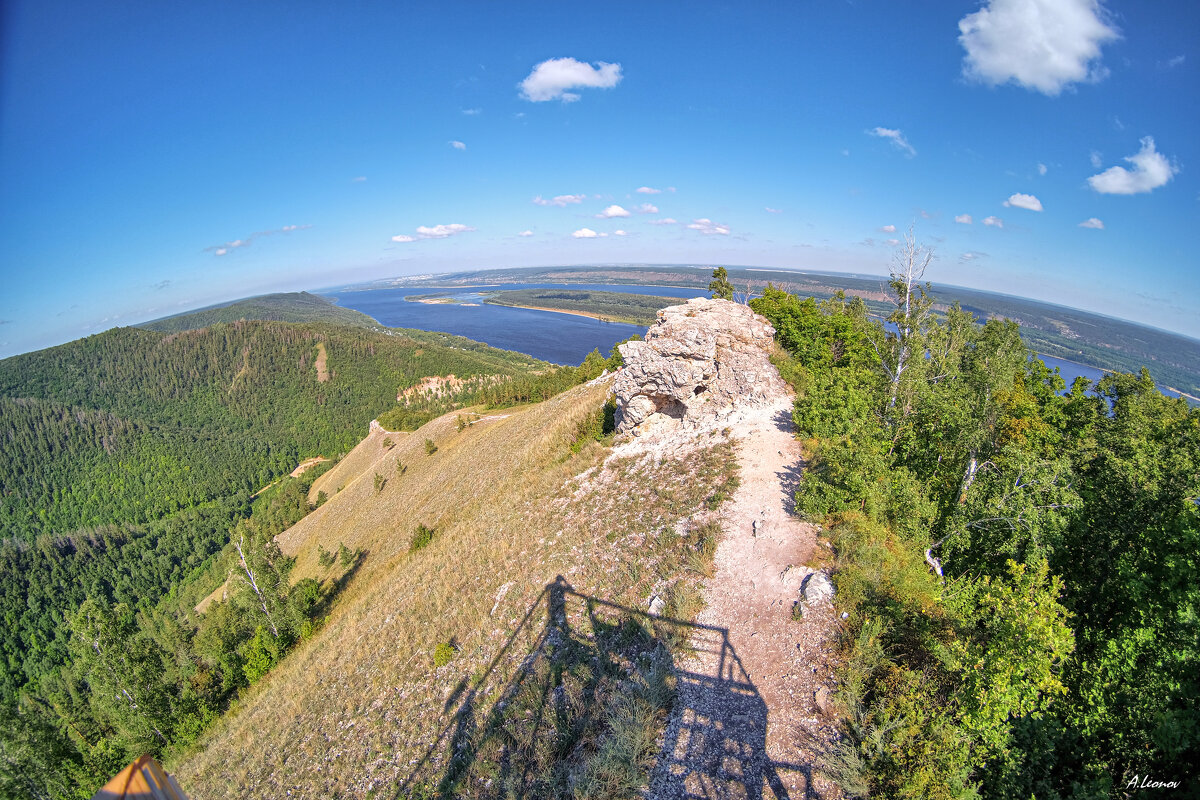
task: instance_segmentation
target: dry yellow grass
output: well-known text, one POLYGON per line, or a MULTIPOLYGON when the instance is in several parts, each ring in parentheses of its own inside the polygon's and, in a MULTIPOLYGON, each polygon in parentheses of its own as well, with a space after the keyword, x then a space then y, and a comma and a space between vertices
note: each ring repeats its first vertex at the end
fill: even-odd
MULTIPOLYGON (((445 415, 407 437, 389 434, 396 446, 385 450, 378 434, 321 480, 344 488, 279 539, 283 550, 297 557, 295 577, 324 574, 317 562, 318 544, 332 551, 340 542, 368 553, 322 629, 293 652, 208 733, 195 752, 170 765, 194 800, 242 797, 391 797, 406 781, 435 779, 445 754, 441 748, 459 693, 500 652, 496 676, 511 675, 529 653, 524 633, 509 641, 548 584, 561 574, 581 593, 643 608, 650 593, 669 589, 683 560, 674 552, 689 518, 705 518, 704 501, 727 480, 733 462, 729 445, 718 437, 672 459, 618 460, 602 466, 607 450, 592 441, 573 456, 569 447, 583 420, 602 406, 608 387, 604 384, 576 388, 553 399, 457 430, 455 414, 445 415), (410 537, 418 523, 437 529, 431 544, 417 552, 408 552, 410 537), (457 646, 457 658, 435 669, 433 654, 439 642, 457 646), (426 455, 424 439, 437 443, 437 453, 426 455), (374 473, 387 480, 377 493, 374 473)), ((475 699, 486 712, 488 697, 475 699)))

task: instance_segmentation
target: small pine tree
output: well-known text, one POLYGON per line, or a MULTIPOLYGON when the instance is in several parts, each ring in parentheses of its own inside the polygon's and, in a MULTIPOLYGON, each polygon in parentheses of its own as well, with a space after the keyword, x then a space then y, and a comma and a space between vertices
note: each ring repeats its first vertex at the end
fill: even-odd
POLYGON ((426 454, 430 456, 437 452, 438 448, 432 439, 427 438, 424 443, 426 454))
POLYGON ((456 416, 456 427, 458 432, 462 432, 469 424, 466 420, 462 414, 456 416))
POLYGON ((404 475, 408 467, 402 462, 398 461, 396 463, 396 472, 398 476, 404 475))
POLYGON ((380 493, 382 489, 386 483, 386 479, 379 473, 375 473, 374 478, 374 487, 376 494, 380 493))
POLYGON ((347 568, 352 565, 357 556, 357 551, 351 551, 344 543, 340 543, 338 554, 339 559, 342 566, 347 568))
POLYGON ((335 558, 334 554, 327 550, 322 546, 318 544, 318 561, 321 567, 327 568, 333 565, 335 558))
POLYGON ((317 496, 316 505, 318 507, 322 506, 328 499, 327 493, 323 491, 319 491, 317 496))
POLYGON ((734 294, 734 286, 728 279, 728 274, 726 268, 722 267, 717 267, 712 274, 713 280, 708 286, 709 291, 712 292, 714 299, 723 299, 732 301, 734 294))

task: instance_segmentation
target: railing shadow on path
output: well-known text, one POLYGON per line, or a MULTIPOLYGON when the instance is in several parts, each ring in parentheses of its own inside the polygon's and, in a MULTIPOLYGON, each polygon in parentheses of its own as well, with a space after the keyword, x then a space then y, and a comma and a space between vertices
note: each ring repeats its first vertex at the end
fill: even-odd
POLYGON ((663 800, 681 798, 793 798, 780 773, 802 773, 805 798, 815 798, 809 766, 773 761, 766 752, 767 707, 732 645, 726 628, 665 618, 576 592, 562 576, 546 585, 486 669, 460 681, 449 694, 442 710, 448 718, 391 796, 395 798, 450 798, 569 797, 580 774, 580 759, 595 755, 597 730, 607 727, 614 677, 636 671, 646 684, 665 678, 664 671, 675 677, 673 706, 651 776, 639 776, 649 787, 648 797, 663 800), (666 640, 691 650, 685 664, 675 664, 667 653, 666 640))

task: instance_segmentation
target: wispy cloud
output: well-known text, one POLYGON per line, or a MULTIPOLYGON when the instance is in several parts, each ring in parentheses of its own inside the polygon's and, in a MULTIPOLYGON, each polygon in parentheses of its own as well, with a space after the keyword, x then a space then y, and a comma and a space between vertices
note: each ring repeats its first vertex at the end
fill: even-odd
POLYGON ((623 207, 614 204, 609 206, 594 216, 601 219, 607 219, 628 217, 632 214, 623 207))
POLYGON ((482 109, 478 108, 469 108, 465 109, 461 109, 461 114, 469 116, 474 116, 482 114, 482 109))
POLYGON ((622 237, 627 235, 627 231, 620 229, 613 231, 613 235, 616 236, 622 236, 622 237))
POLYGON ((1093 168, 1098 168, 1102 166, 1103 162, 1102 155, 1099 151, 1091 150, 1089 154, 1089 160, 1093 168))
POLYGON ((606 234, 597 232, 587 227, 575 231, 571 234, 573 238, 582 239, 601 238, 607 235, 606 234))
POLYGON ((165 279, 150 285, 151 289, 158 291, 164 290, 170 287, 172 283, 172 281, 168 279, 165 279))
POLYGON ((1035 196, 1027 194, 1015 193, 1002 203, 1004 207, 1014 207, 1039 212, 1044 210, 1041 201, 1035 196))
POLYGON ((1164 156, 1156 151, 1153 138, 1148 136, 1140 139, 1141 149, 1137 154, 1123 159, 1134 165, 1132 169, 1116 166, 1111 167, 1103 172, 1088 178, 1088 183, 1094 191, 1106 194, 1130 194, 1147 193, 1166 184, 1179 170, 1164 156))
POLYGON ((467 149, 466 143, 456 140, 452 140, 447 143, 454 149, 462 151, 467 149))
POLYGON ((696 230, 705 235, 730 235, 730 229, 727 225, 714 223, 709 218, 700 218, 687 225, 690 230, 696 230))
POLYGON ((354 178, 353 178, 351 182, 363 182, 367 181, 367 177, 365 176, 358 176, 354 178))
POLYGON ((1165 61, 1158 62, 1159 69, 1173 69, 1180 66, 1186 62, 1186 55, 1181 54, 1173 57, 1165 61))
POLYGON ((1079 82, 1095 82, 1109 74, 1100 62, 1102 45, 1119 38, 1120 34, 1109 22, 1107 14, 1097 0, 990 0, 984 7, 959 21, 959 42, 966 51, 962 72, 965 77, 993 87, 1009 82, 1054 97, 1065 88, 1079 82))
POLYGON ((764 207, 765 211, 769 213, 776 214, 782 213, 782 210, 780 209, 769 207, 764 207))
POLYGON ((954 221, 961 224, 967 224, 969 225, 973 223, 973 217, 969 214, 961 214, 955 216, 954 221))
POLYGON ((536 196, 532 201, 535 205, 564 207, 571 204, 580 204, 587 196, 583 194, 565 195, 556 196, 548 200, 544 199, 541 195, 536 196))
POLYGON ((644 214, 655 214, 659 213, 659 208, 651 203, 642 203, 634 209, 639 213, 644 214))
POLYGON ((982 220, 982 225, 999 228, 1003 228, 1003 220, 995 216, 988 216, 982 220))
POLYGON ((595 62, 595 66, 570 58, 557 58, 544 61, 536 65, 528 76, 520 83, 521 97, 532 102, 542 102, 557 99, 567 102, 580 100, 580 95, 566 90, 582 88, 613 88, 622 78, 620 63, 595 62))
POLYGON ((972 251, 968 251, 961 254, 959 258, 959 263, 969 263, 977 260, 981 258, 987 257, 987 253, 972 251))
POLYGON ((1048 167, 1043 163, 1038 162, 1037 167, 1037 171, 1040 176, 1045 176, 1048 171, 1048 167))
POLYGON ((642 186, 635 190, 637 193, 644 194, 648 194, 653 195, 662 193, 662 190, 646 186, 642 186))
POLYGON ((1092 229, 1103 230, 1105 226, 1103 222, 1098 218, 1092 217, 1082 222, 1078 223, 1078 227, 1092 229))
POLYGON ((910 158, 916 156, 916 150, 906 139, 900 130, 881 127, 877 127, 867 131, 866 134, 890 140, 895 147, 906 154, 910 158))
POLYGON ((516 234, 521 237, 529 237, 534 236, 534 231, 527 229, 516 234))
POLYGON ((887 233, 893 233, 896 231, 896 227, 893 223, 879 227, 879 231, 887 233))
POLYGON ((677 220, 673 218, 668 217, 654 220, 650 220, 649 223, 655 225, 671 225, 678 224, 677 220))
POLYGON ((430 239, 444 239, 461 233, 472 232, 475 228, 459 223, 441 224, 431 226, 417 226, 415 236, 402 234, 391 237, 391 241, 398 243, 407 243, 430 239))
POLYGON ((215 245, 204 248, 203 252, 213 252, 215 256, 224 256, 236 250, 247 246, 259 239, 281 233, 286 234, 301 230, 312 228, 312 225, 293 225, 284 226, 278 229, 259 231, 253 233, 243 238, 233 240, 220 245, 215 245))

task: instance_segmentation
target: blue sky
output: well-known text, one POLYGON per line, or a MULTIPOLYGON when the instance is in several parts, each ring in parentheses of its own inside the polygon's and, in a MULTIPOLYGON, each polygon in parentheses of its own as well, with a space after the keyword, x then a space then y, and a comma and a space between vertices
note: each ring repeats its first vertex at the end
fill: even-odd
POLYGON ((1200 273, 1195 234, 1200 213, 1200 3, 1026 0, 952 2, 642 3, 572 4, 80 3, 12 0, 4 5, 0 98, 0 357, 206 304, 267 291, 309 289, 366 279, 459 269, 614 262, 717 263, 884 273, 906 228, 936 250, 928 279, 1061 302, 1200 337, 1200 273))

